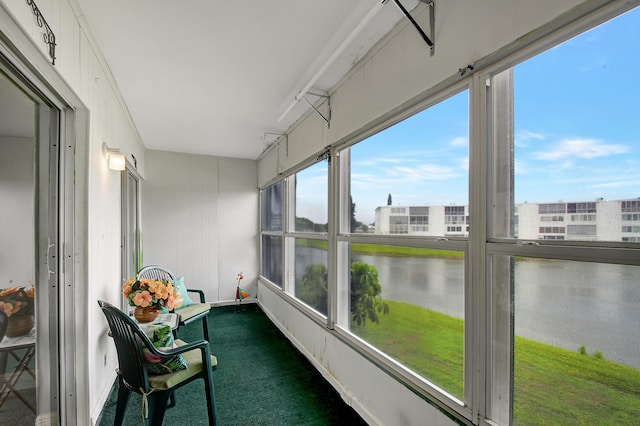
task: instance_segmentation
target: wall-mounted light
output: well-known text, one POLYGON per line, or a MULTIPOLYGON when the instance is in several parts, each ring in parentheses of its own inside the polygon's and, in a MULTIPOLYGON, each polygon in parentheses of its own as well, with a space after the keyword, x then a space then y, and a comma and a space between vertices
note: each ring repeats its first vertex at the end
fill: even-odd
POLYGON ((125 170, 125 156, 121 153, 119 149, 115 148, 109 148, 105 141, 102 146, 102 151, 103 155, 107 161, 110 169, 113 170, 120 171, 125 170))

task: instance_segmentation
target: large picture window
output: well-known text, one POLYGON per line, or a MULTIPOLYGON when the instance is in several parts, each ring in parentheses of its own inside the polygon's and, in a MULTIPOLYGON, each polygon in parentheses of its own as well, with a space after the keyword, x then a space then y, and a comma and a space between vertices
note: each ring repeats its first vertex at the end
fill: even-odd
POLYGON ((287 236, 291 243, 293 260, 289 263, 290 267, 288 275, 295 281, 291 284, 294 296, 320 314, 327 316, 328 300, 327 267, 328 197, 328 161, 320 161, 298 172, 287 180, 292 187, 289 192, 292 198, 292 204, 295 208, 295 224, 287 236))
POLYGON ((451 249, 453 242, 445 241, 444 236, 458 237, 465 248, 468 234, 468 122, 468 91, 464 90, 346 149, 340 156, 340 168, 347 171, 343 188, 350 188, 348 217, 339 239, 348 244, 349 282, 338 282, 338 294, 350 294, 349 299, 338 304, 338 318, 349 318, 340 325, 432 384, 459 400, 464 400, 464 317, 465 260, 463 251, 451 249), (414 247, 406 245, 411 240, 414 247))
MULTIPOLYGON (((513 319, 510 327, 498 321, 493 325, 495 344, 506 338, 511 340, 510 350, 495 350, 496 359, 513 357, 513 365, 499 361, 493 368, 511 370, 513 379, 513 398, 510 409, 514 424, 631 424, 640 411, 640 400, 634 390, 640 387, 638 328, 640 321, 640 266, 627 237, 639 235, 628 220, 636 219, 624 211, 638 201, 637 183, 640 178, 640 124, 636 117, 640 104, 640 92, 635 78, 624 71, 640 64, 638 56, 624 53, 640 50, 640 10, 634 10, 504 71, 493 83, 512 78, 513 136, 496 139, 496 151, 513 149, 513 158, 496 156, 495 170, 513 169, 511 197, 496 198, 508 202, 493 209, 496 217, 510 211, 518 212, 511 226, 493 228, 496 236, 536 241, 516 245, 497 239, 493 250, 512 254, 508 256, 495 256, 493 263, 493 290, 496 295, 510 294, 513 299, 513 319)), ((509 297, 494 296, 495 311, 507 313, 509 297)), ((505 372, 494 386, 510 386, 510 374, 505 372)))
POLYGON ((263 229, 263 276, 278 276, 286 299, 381 369, 463 422, 510 424, 634 424, 640 416, 640 347, 637 340, 640 327, 640 126, 640 90, 633 72, 640 64, 640 38, 640 7, 602 24, 602 14, 571 25, 573 34, 592 28, 567 41, 569 29, 544 38, 544 46, 556 45, 541 53, 508 52, 506 59, 473 72, 474 77, 456 82, 423 103, 382 123, 372 123, 360 140, 342 140, 315 156, 329 158, 287 175, 280 207, 283 232, 263 229))

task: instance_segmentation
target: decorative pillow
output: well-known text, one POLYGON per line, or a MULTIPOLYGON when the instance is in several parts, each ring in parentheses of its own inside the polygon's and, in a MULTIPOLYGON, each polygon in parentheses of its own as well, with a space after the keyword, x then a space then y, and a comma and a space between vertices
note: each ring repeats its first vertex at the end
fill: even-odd
POLYGON ((184 283, 184 276, 173 280, 173 285, 175 289, 176 294, 176 298, 175 309, 179 309, 194 304, 194 302, 189 296, 186 287, 184 283))
MULTIPOLYGON (((182 354, 165 357, 157 356, 149 351, 146 347, 143 350, 146 366, 149 374, 165 374, 186 369, 187 367, 186 361, 182 354)), ((170 325, 155 324, 144 327, 144 331, 150 339, 154 346, 161 351, 176 348, 174 341, 173 335, 170 325)))

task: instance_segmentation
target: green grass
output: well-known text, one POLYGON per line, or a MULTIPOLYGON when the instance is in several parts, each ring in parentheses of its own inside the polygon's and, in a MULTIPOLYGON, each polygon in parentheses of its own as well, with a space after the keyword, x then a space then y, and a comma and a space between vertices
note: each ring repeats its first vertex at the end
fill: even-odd
MULTIPOLYGON (((463 252, 458 251, 434 249, 408 247, 402 246, 396 246, 373 244, 351 243, 351 251, 357 253, 374 255, 397 256, 429 257, 446 258, 463 258, 463 252)), ((302 247, 311 247, 324 250, 327 250, 327 241, 323 240, 305 239, 296 239, 296 245, 302 247)))
MULTIPOLYGON (((542 424, 553 425, 614 425, 635 424, 640 416, 640 371, 629 367, 587 354, 567 350, 516 336, 515 340, 514 397, 514 423, 532 425, 542 424)), ((352 331, 356 334, 454 396, 461 399, 463 394, 463 351, 464 345, 463 320, 401 302, 387 301, 391 313, 381 317, 379 325, 369 323, 360 327, 353 326, 352 331)))
POLYGON ((365 326, 352 326, 352 331, 357 335, 429 380, 449 393, 460 399, 463 397, 463 369, 464 325, 463 320, 455 318, 405 303, 385 300, 389 307, 389 314, 381 316, 378 325, 367 322, 365 326))

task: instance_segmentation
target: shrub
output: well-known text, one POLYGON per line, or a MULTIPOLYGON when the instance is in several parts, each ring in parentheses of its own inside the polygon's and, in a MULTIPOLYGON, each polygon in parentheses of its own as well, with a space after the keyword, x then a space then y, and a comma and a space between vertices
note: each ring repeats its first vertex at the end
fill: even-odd
MULTIPOLYGON (((377 269, 373 266, 362 262, 352 262, 350 273, 350 288, 351 292, 350 307, 352 320, 358 325, 366 324, 367 319, 375 324, 379 322, 379 314, 388 314, 389 306, 380 297, 382 287, 379 282, 377 269)), ((320 312, 327 314, 327 267, 321 263, 307 266, 302 277, 302 292, 297 296, 320 312)))
POLYGON ((351 264, 351 310, 352 320, 358 325, 365 324, 367 319, 374 323, 379 323, 378 313, 388 314, 389 310, 388 304, 382 301, 380 296, 381 292, 381 286, 379 282, 377 269, 373 266, 362 262, 356 261, 351 264))

